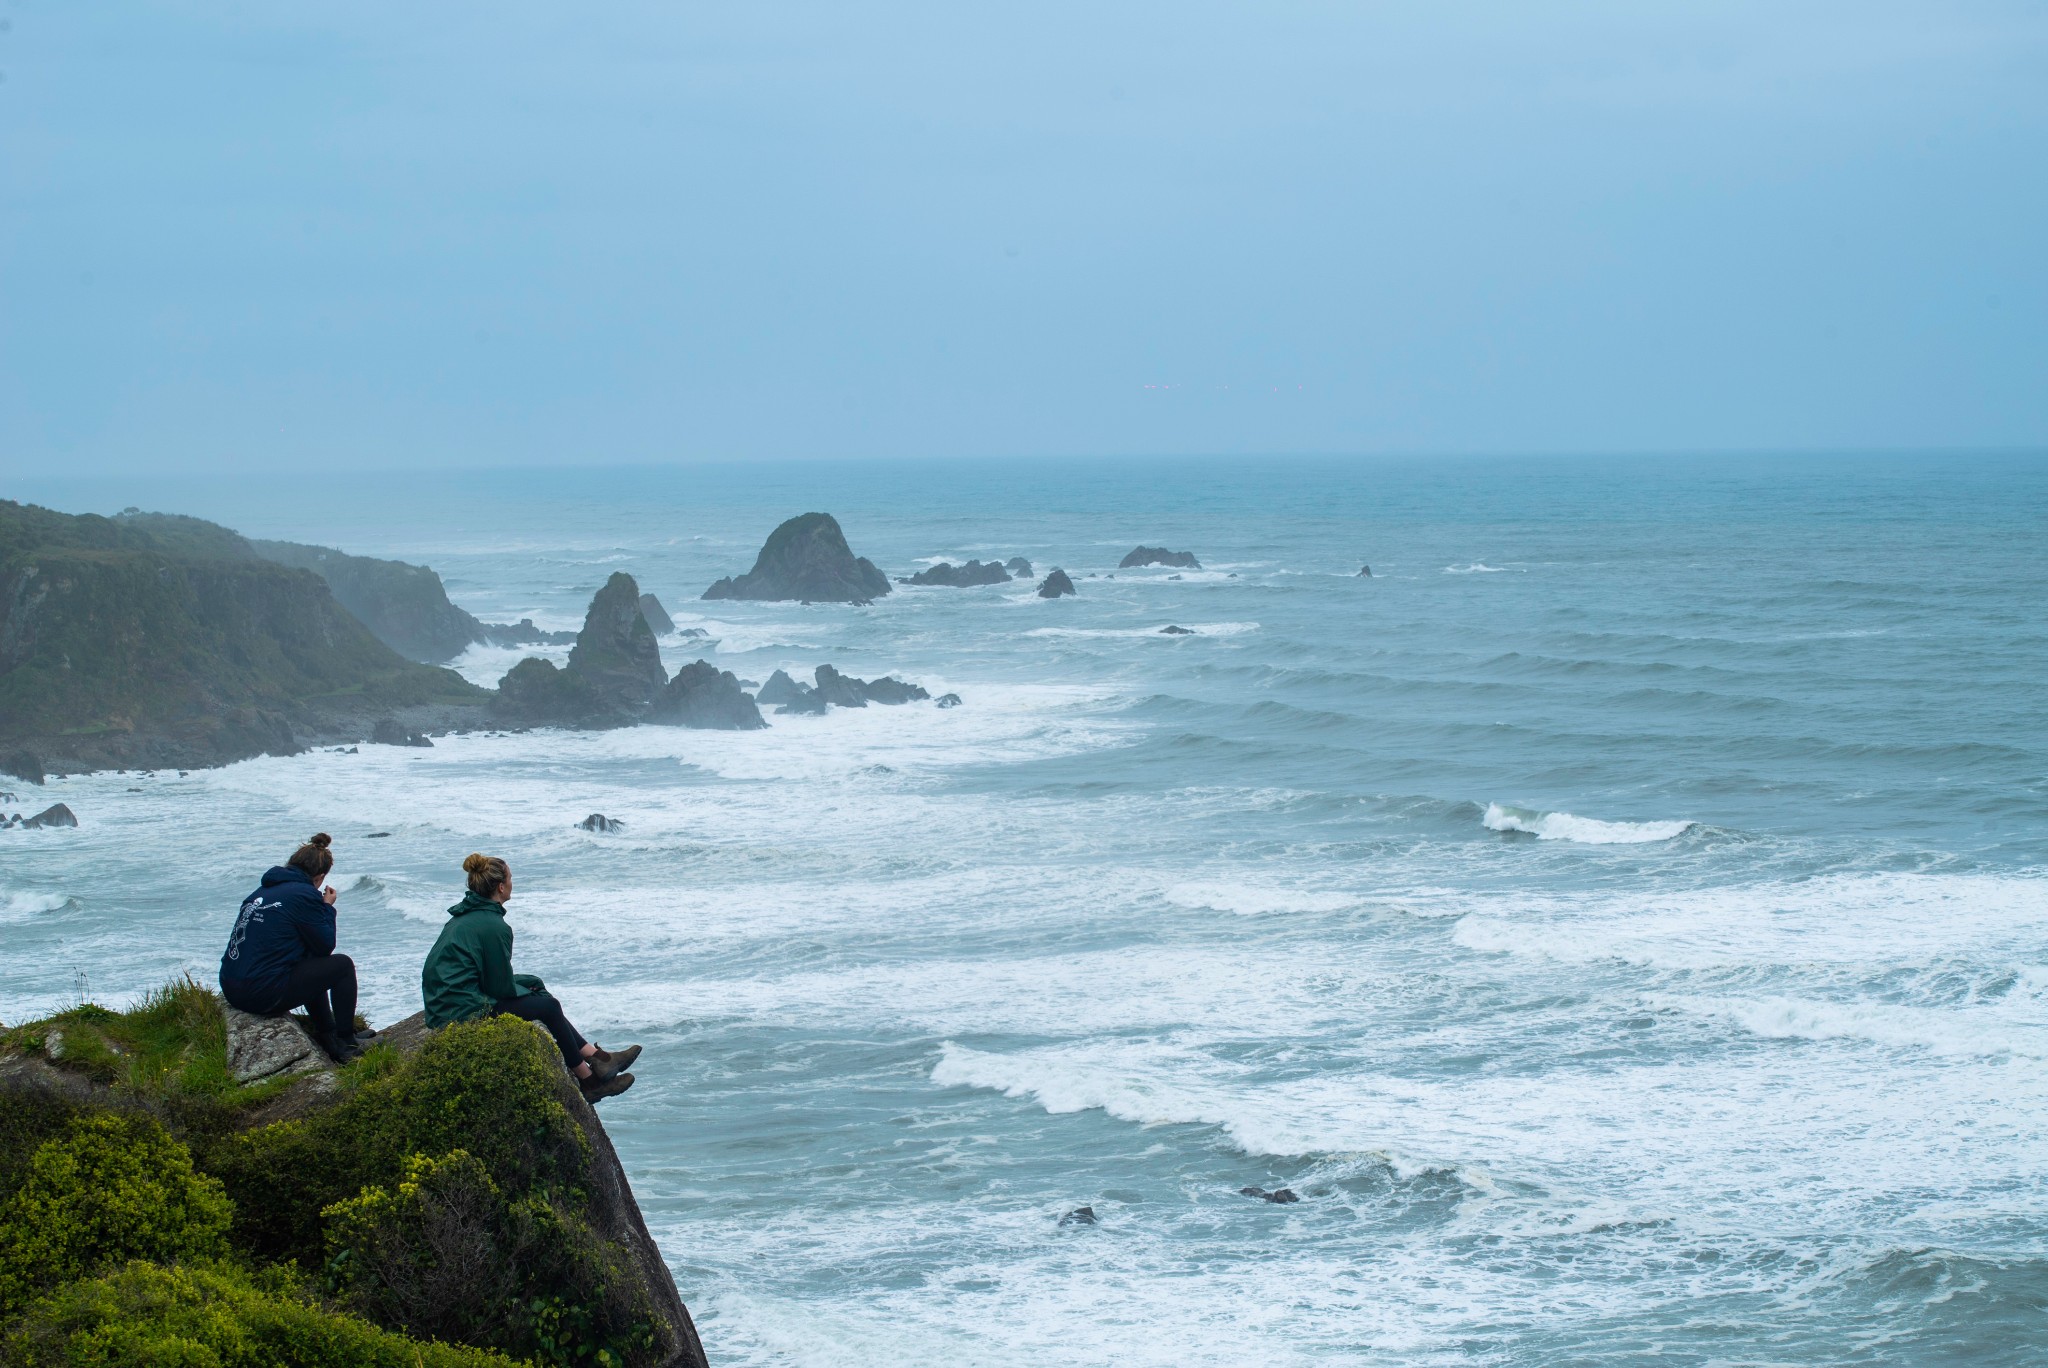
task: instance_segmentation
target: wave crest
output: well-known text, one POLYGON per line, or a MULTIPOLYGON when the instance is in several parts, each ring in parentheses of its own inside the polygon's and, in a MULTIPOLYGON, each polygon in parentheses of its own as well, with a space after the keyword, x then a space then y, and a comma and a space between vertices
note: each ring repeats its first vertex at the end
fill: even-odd
POLYGON ((1541 839, 1598 845, 1653 843, 1673 839, 1698 825, 1691 820, 1630 822, 1602 820, 1582 817, 1566 812, 1550 812, 1489 803, 1482 818, 1482 824, 1493 831, 1528 833, 1541 839))

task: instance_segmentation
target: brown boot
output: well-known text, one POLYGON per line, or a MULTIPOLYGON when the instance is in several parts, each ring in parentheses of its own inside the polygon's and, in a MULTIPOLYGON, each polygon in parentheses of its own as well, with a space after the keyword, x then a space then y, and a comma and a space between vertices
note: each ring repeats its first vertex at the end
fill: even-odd
POLYGON ((642 1052, 642 1046, 635 1045, 616 1053, 607 1052, 601 1048, 586 1061, 591 1065, 593 1079, 608 1078, 629 1069, 642 1052))
POLYGON ((593 1069, 593 1077, 579 1081, 580 1090, 586 1102, 593 1106, 606 1098, 618 1095, 628 1090, 636 1080, 631 1073, 618 1073, 602 1078, 598 1077, 593 1069))

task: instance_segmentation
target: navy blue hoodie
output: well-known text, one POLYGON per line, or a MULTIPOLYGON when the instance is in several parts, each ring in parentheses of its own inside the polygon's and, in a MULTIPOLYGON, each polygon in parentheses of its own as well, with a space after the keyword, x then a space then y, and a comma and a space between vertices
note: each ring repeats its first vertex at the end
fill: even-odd
POLYGON ((336 942, 335 910, 327 904, 314 880, 294 866, 275 866, 263 875, 260 887, 243 902, 221 963, 220 980, 224 998, 241 1010, 269 1013, 290 1005, 282 1001, 290 971, 301 959, 333 953, 336 942))

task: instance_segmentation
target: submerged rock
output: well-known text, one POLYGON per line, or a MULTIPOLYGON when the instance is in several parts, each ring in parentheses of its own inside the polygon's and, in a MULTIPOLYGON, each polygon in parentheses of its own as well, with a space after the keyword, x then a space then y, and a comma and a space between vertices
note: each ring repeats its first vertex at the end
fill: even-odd
POLYGON ((1160 634, 1179 636, 1194 635, 1192 629, 1170 624, 1160 629, 1160 634))
POLYGON ((900 583, 922 586, 971 587, 1008 582, 1011 577, 1003 565, 993 562, 983 562, 977 559, 958 566, 943 562, 907 578, 898 579, 900 583))
POLYGON ((869 560, 854 556, 837 521, 827 513, 808 513, 785 521, 770 534, 751 571, 741 576, 722 579, 708 588, 702 597, 709 600, 730 599, 762 601, 865 602, 890 593, 889 579, 869 560))
POLYGON ((623 832, 624 822, 610 818, 600 813, 592 813, 575 825, 579 828, 590 832, 605 833, 623 832))
POLYGON ((709 634, 707 630, 699 627, 691 627, 678 630, 676 634, 681 638, 702 639, 709 639, 709 634))
POLYGON ((1082 1206, 1072 1209, 1060 1218, 1058 1224, 1063 1227, 1077 1225, 1098 1225, 1098 1219, 1091 1206, 1082 1206))
POLYGON ((1241 1195, 1257 1198, 1274 1204, 1287 1204, 1299 1202, 1299 1198, 1292 1190, 1285 1187, 1269 1191, 1257 1186, 1247 1186, 1240 1189, 1241 1195))
POLYGON ((941 709, 950 709, 960 706, 962 702, 961 697, 956 693, 950 692, 939 697, 936 701, 936 706, 941 709))
POLYGON ((369 740, 376 744, 411 747, 430 748, 434 743, 423 733, 409 730, 392 717, 387 716, 378 720, 373 727, 369 740))
POLYGON ((657 637, 675 633, 675 624, 653 593, 642 593, 639 597, 639 606, 641 614, 651 630, 657 637))
POLYGON ((1125 556, 1119 565, 1119 569, 1156 565, 1162 565, 1183 569, 1200 569, 1201 565, 1193 553, 1169 550, 1163 547, 1149 547, 1141 545, 1125 556))
POLYGON ((1038 587, 1037 596, 1047 599, 1075 595, 1077 591, 1071 579, 1063 569, 1054 568, 1038 587))
POLYGON ((744 693, 732 672, 722 671, 703 659, 680 668, 653 706, 649 720, 658 723, 702 729, 741 730, 763 729, 768 725, 761 716, 755 699, 744 693))
POLYGON ((79 824, 72 810, 65 804, 60 802, 31 817, 21 819, 20 825, 25 829, 76 828, 79 824))

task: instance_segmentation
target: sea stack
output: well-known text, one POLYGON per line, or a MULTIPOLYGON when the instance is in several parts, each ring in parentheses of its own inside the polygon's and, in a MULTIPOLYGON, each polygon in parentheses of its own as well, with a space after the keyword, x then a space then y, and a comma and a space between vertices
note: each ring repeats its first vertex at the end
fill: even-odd
POLYGON ((705 600, 800 601, 864 603, 892 592, 888 578, 869 559, 854 556, 837 521, 827 513, 807 513, 785 521, 770 534, 751 571, 743 575, 721 579, 709 587, 702 596, 705 600))
POLYGON ((1141 545, 1125 556, 1119 565, 1119 569, 1158 565, 1184 569, 1198 569, 1202 568, 1197 558, 1190 552, 1169 550, 1163 547, 1149 547, 1141 545))
POLYGON ((501 679, 496 708, 511 719, 546 725, 605 727, 629 725, 644 716, 669 683, 653 633, 641 611, 639 590, 632 576, 616 571, 594 597, 565 668, 557 669, 551 661, 530 657, 520 662, 501 679))
POLYGON ((671 635, 676 630, 674 622, 653 593, 641 593, 638 600, 641 614, 656 637, 671 635))
POLYGON ((1051 571, 1038 588, 1037 596, 1047 599, 1075 595, 1077 591, 1071 579, 1063 569, 1056 568, 1051 571))

